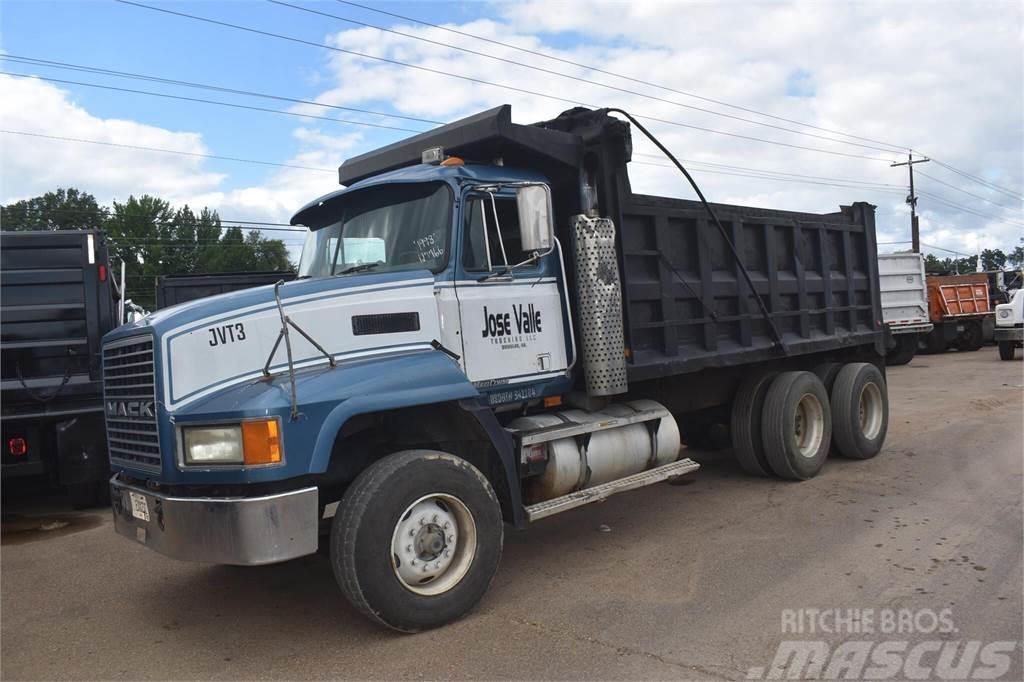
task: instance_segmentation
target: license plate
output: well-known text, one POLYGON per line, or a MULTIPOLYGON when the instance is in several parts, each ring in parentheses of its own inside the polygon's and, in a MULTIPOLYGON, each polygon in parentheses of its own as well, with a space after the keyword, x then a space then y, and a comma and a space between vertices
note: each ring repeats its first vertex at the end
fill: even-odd
POLYGON ((129 497, 130 495, 132 516, 137 519, 147 522, 150 520, 148 506, 146 497, 141 494, 129 491, 129 497))

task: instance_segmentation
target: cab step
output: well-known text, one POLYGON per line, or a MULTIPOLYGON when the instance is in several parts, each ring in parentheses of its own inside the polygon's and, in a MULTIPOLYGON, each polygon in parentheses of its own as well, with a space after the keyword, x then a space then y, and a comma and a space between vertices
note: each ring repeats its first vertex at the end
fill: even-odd
POLYGON ((699 469, 700 465, 689 458, 685 458, 680 460, 619 479, 571 493, 526 507, 527 518, 531 522, 591 503, 601 501, 615 494, 642 487, 687 474, 699 469))

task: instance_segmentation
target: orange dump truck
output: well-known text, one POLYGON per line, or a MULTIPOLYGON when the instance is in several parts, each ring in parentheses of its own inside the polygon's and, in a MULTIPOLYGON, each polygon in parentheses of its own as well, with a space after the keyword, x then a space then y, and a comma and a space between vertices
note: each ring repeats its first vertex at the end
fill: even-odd
POLYGON ((984 338, 984 326, 993 322, 994 314, 990 304, 988 279, 986 274, 975 274, 936 276, 927 276, 929 315, 934 327, 921 341, 923 352, 938 353, 953 347, 961 351, 975 351, 982 346, 984 338))

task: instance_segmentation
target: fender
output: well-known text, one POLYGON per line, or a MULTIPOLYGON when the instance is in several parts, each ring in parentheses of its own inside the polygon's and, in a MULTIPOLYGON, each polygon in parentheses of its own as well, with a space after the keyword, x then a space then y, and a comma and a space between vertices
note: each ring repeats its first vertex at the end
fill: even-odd
MULTIPOLYGON (((347 420, 356 415, 413 406, 477 398, 480 394, 450 358, 438 351, 428 350, 360 363, 369 381, 364 380, 353 385, 344 380, 337 381, 336 405, 321 423, 309 467, 309 473, 322 473, 326 472, 335 438, 347 420)), ((317 402, 329 402, 331 396, 317 395, 317 402)), ((305 397, 299 393, 300 410, 305 397)))

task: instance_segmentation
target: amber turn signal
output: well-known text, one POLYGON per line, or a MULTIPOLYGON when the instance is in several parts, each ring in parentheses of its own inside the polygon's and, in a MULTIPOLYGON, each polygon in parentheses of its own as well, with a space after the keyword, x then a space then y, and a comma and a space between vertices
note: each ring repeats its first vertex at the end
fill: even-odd
POLYGON ((273 464, 281 462, 282 458, 278 421, 274 419, 267 420, 248 421, 241 423, 243 445, 244 461, 245 465, 273 464))

